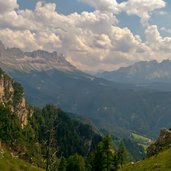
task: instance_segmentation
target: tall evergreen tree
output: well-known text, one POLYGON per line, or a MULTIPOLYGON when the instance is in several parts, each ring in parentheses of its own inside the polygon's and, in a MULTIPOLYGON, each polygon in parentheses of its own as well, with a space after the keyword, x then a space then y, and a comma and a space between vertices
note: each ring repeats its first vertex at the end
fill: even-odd
POLYGON ((127 158, 127 151, 123 141, 122 140, 119 146, 118 152, 117 153, 118 163, 122 166, 126 160, 127 158))
POLYGON ((4 106, 0 104, 0 140, 3 140, 7 142, 8 143, 14 143, 16 142, 21 138, 22 134, 21 124, 19 120, 15 114, 11 112, 9 108, 8 107, 4 107, 4 106))
POLYGON ((114 146, 112 142, 112 140, 111 136, 107 136, 103 138, 103 139, 98 145, 93 155, 92 166, 92 171, 112 171, 116 170, 116 164, 114 158, 116 154, 114 146))
POLYGON ((85 171, 86 170, 85 166, 85 162, 83 157, 77 154, 73 154, 75 155, 70 156, 67 161, 67 164, 66 171, 85 171))
POLYGON ((66 159, 63 157, 61 157, 60 164, 58 168, 58 171, 66 171, 67 163, 66 159))

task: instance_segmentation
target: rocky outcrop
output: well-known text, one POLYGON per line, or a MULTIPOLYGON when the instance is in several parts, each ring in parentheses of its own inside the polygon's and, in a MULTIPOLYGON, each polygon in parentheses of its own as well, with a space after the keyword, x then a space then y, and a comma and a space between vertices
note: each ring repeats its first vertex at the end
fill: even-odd
POLYGON ((161 129, 159 138, 152 144, 148 147, 147 152, 147 157, 149 157, 159 153, 160 151, 171 146, 171 130, 169 129, 164 128, 162 129, 161 129))
POLYGON ((66 60, 64 56, 61 54, 56 53, 58 52, 49 52, 41 50, 39 50, 31 52, 25 52, 17 48, 6 48, 0 40, 0 66, 3 70, 8 71, 12 69, 13 70, 28 72, 33 71, 41 71, 54 70, 52 69, 63 71, 69 71, 73 72, 78 71, 78 69, 66 60))
POLYGON ((0 104, 10 107, 11 111, 15 113, 21 121, 22 128, 23 127, 28 124, 27 123, 28 115, 30 115, 31 111, 30 111, 28 106, 26 102, 24 97, 24 93, 23 89, 20 84, 19 84, 14 81, 6 74, 0 69, 0 104))

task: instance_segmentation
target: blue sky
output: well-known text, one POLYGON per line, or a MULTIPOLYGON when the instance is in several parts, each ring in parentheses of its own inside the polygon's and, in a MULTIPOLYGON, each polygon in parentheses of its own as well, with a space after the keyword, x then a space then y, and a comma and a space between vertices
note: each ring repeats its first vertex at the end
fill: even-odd
MULTIPOLYGON (((79 0, 47 0, 44 2, 56 3, 57 5, 57 9, 56 9, 58 12, 66 15, 76 12, 80 13, 84 11, 92 11, 95 9, 89 5, 87 5, 79 0)), ((143 40, 144 38, 144 30, 140 22, 139 21, 139 17, 135 16, 128 16, 127 14, 123 13, 122 13, 118 15, 119 23, 120 26, 123 27, 129 27, 131 31, 135 33, 140 35, 143 40)), ((171 19, 171 1, 167 0, 167 6, 162 10, 168 13, 168 15, 158 15, 158 13, 157 12, 153 14, 151 20, 149 21, 153 24, 155 24, 161 27, 171 28, 171 22, 168 22, 169 19, 171 19)), ((33 0, 26 1, 24 0, 17 0, 19 4, 21 9, 28 9, 28 8, 33 10, 35 7, 37 1, 33 0)), ((168 36, 168 33, 161 31, 160 31, 162 35, 168 36)), ((127 0, 117 0, 118 4, 119 3, 126 1, 127 0)))
MULTIPOLYGON (((83 3, 82 3, 77 0, 46 0, 46 2, 56 3, 57 5, 57 11, 61 13, 66 14, 66 15, 74 12, 91 11, 93 10, 90 6, 86 5, 83 3)), ((27 1, 23 0, 18 0, 18 4, 19 3, 21 8, 25 8, 25 9, 27 8, 34 9, 36 2, 35 0, 31 0, 27 1)))
POLYGON ((95 71, 100 70, 111 70, 116 69, 122 66, 126 66, 135 62, 145 60, 155 60, 160 61, 166 59, 171 59, 171 1, 167 0, 94 0, 43 0, 39 1, 33 0, 0 0, 0 36, 6 47, 18 47, 25 51, 30 51, 40 49, 51 51, 57 51, 64 54, 67 60, 77 67, 83 70, 95 71))

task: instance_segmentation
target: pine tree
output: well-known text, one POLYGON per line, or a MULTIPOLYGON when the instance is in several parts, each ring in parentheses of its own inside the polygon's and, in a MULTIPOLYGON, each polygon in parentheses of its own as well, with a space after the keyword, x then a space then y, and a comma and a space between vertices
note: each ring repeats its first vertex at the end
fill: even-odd
POLYGON ((16 115, 16 114, 11 112, 10 108, 6 107, 3 107, 5 106, 0 104, 0 140, 4 140, 6 142, 10 144, 11 143, 17 142, 22 136, 22 134, 21 123, 16 115))
POLYGON ((66 159, 63 157, 61 157, 60 164, 58 168, 58 171, 66 171, 67 163, 66 159))
POLYGON ((107 136, 103 138, 103 139, 98 145, 93 155, 92 168, 93 171, 112 171, 116 170, 116 160, 115 162, 114 158, 116 154, 114 146, 112 142, 112 140, 111 136, 107 136))
POLYGON ((86 170, 85 167, 85 162, 83 157, 77 154, 73 154, 75 155, 70 156, 67 161, 67 164, 66 171, 85 171, 86 170))
POLYGON ((118 163, 122 166, 126 160, 127 156, 127 151, 123 141, 122 140, 119 146, 118 153, 117 152, 118 163))

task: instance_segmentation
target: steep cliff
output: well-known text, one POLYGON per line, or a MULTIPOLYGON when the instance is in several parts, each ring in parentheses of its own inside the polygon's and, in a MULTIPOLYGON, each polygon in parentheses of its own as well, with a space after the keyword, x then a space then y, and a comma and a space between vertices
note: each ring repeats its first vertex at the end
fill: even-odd
POLYGON ((32 114, 31 113, 24 97, 24 93, 23 89, 20 84, 19 84, 14 81, 6 74, 0 69, 0 104, 2 104, 9 107, 11 110, 13 112, 18 116, 21 121, 22 127, 26 126, 27 125, 27 121, 28 115, 32 114))

